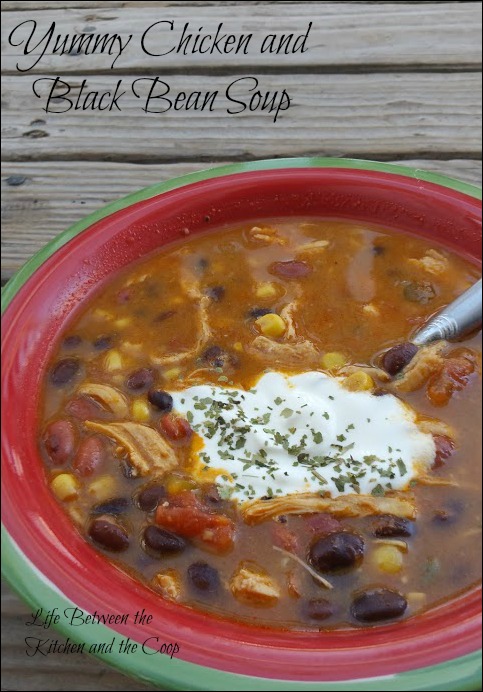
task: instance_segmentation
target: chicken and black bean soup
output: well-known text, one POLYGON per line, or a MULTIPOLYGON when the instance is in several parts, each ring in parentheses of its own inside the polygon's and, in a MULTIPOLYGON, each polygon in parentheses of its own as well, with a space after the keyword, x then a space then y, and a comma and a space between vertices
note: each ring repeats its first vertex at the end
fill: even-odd
POLYGON ((481 570, 480 341, 477 335, 455 344, 436 342, 417 350, 410 337, 430 316, 478 280, 478 267, 434 244, 404 234, 352 222, 311 219, 254 222, 190 238, 167 247, 121 273, 91 301, 63 335, 45 377, 40 445, 51 490, 88 541, 111 561, 170 601, 247 623, 298 630, 369 626, 414 616, 473 587, 481 570))

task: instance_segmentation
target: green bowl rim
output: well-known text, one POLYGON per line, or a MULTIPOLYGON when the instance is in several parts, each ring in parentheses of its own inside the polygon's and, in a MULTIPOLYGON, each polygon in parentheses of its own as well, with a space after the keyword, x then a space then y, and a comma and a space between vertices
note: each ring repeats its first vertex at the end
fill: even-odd
MULTIPOLYGON (((116 652, 92 655, 122 672, 150 684, 167 686, 171 689, 221 690, 339 690, 343 691, 414 690, 481 690, 481 650, 440 664, 383 677, 344 681, 322 681, 312 682, 279 680, 242 675, 205 667, 178 659, 164 660, 162 667, 158 666, 160 653, 155 658, 140 650, 127 656, 116 652)), ((239 163, 198 171, 141 189, 94 212, 71 226, 43 247, 11 278, 2 291, 1 308, 3 313, 15 295, 40 265, 62 246, 97 221, 128 206, 182 186, 216 177, 251 171, 285 168, 343 168, 376 171, 400 175, 432 183, 452 189, 477 199, 482 197, 481 188, 446 176, 409 167, 364 160, 314 157, 301 157, 239 163)), ((36 611, 40 604, 45 608, 68 608, 76 606, 38 571, 35 566, 19 548, 2 525, 2 575, 17 594, 36 611)), ((86 642, 86 648, 99 641, 109 641, 118 633, 103 625, 93 628, 82 624, 74 629, 62 621, 55 628, 73 642, 86 642)), ((145 649, 153 655, 155 650, 145 649)))

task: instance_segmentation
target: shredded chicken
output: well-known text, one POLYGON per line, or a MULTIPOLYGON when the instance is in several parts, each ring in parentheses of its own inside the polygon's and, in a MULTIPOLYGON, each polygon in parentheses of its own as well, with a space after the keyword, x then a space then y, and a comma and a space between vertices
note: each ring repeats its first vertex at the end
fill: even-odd
POLYGON ((326 512, 335 516, 352 517, 386 514, 390 514, 409 519, 414 519, 416 513, 414 501, 407 496, 403 498, 395 496, 378 496, 351 494, 335 498, 323 497, 314 493, 300 493, 264 500, 255 500, 244 503, 242 507, 242 514, 246 523, 253 524, 258 523, 279 515, 326 512))
POLYGON ((302 340, 295 342, 278 342, 264 336, 258 336, 254 340, 246 349, 247 353, 265 360, 271 366, 296 366, 310 362, 315 360, 318 354, 316 347, 309 340, 302 340))
POLYGON ((329 244, 329 240, 317 240, 301 245, 296 248, 296 254, 302 254, 309 255, 322 252, 327 248, 329 244))
POLYGON ((167 600, 175 601, 179 601, 182 594, 181 577, 177 569, 172 568, 168 568, 157 573, 153 578, 153 584, 167 600))
POLYGON ((364 366, 346 365, 338 370, 337 374, 341 376, 347 376, 353 373, 361 371, 365 372, 373 378, 380 380, 382 382, 389 382, 391 378, 390 377, 387 372, 379 368, 371 366, 364 366))
POLYGON ((273 605, 280 599, 280 589, 276 582, 260 567, 256 563, 250 562, 242 562, 230 580, 230 588, 233 595, 237 600, 252 606, 268 606, 273 605))
POLYGON ((423 418, 425 419, 419 419, 417 423, 418 427, 421 432, 430 434, 435 435, 440 435, 455 439, 456 435, 456 432, 454 428, 448 424, 438 419, 423 418))
POLYGON ((449 269, 449 261, 444 255, 434 249, 430 249, 421 259, 412 258, 407 261, 411 264, 431 274, 436 275, 444 274, 449 269))
POLYGON ((443 352, 447 346, 447 341, 438 341, 426 346, 421 347, 411 361, 403 370, 401 375, 395 378, 391 386, 397 391, 404 392, 411 392, 420 388, 429 378, 440 370, 444 363, 443 352))
POLYGON ((285 238, 279 236, 277 230, 269 226, 261 227, 255 226, 250 229, 248 235, 250 240, 259 245, 270 245, 275 244, 282 245, 286 245, 287 241, 285 238))
POLYGON ((124 452, 128 454, 131 463, 141 476, 155 471, 159 475, 164 474, 178 466, 178 461, 174 451, 161 435, 152 428, 139 423, 129 422, 101 423, 87 420, 84 425, 89 429, 107 436, 115 440, 124 452))
POLYGON ((118 390, 112 386, 93 383, 85 383, 78 390, 78 394, 85 395, 100 403, 104 408, 113 413, 120 418, 126 418, 129 414, 129 407, 126 397, 118 390))

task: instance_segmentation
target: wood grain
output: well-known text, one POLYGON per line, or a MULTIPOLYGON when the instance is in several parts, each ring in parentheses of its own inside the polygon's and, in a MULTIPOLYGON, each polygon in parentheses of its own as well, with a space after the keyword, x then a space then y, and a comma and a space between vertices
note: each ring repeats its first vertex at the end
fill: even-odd
MULTIPOLYGON (((72 35, 81 33, 133 35, 120 59, 115 62, 113 71, 126 74, 130 72, 162 74, 174 69, 182 72, 220 69, 245 73, 250 69, 276 68, 280 70, 316 67, 326 67, 330 71, 339 71, 343 68, 367 69, 390 65, 393 71, 398 66, 427 66, 478 67, 481 63, 481 3, 410 4, 400 3, 369 4, 324 2, 312 3, 278 3, 276 24, 273 23, 273 4, 253 4, 248 12, 244 3, 235 3, 225 12, 218 6, 185 3, 181 6, 163 6, 153 12, 152 2, 146 8, 137 3, 111 3, 107 9, 78 9, 29 11, 28 19, 38 21, 38 41, 55 20, 55 35, 72 35), (180 54, 175 50, 186 21, 194 34, 203 26, 203 33, 214 34, 219 23, 223 22, 222 34, 231 33, 238 38, 242 34, 253 34, 247 53, 180 54), (260 52, 263 37, 273 31, 278 35, 305 34, 310 20, 312 24, 306 45, 306 52, 286 55, 260 52), (168 55, 148 55, 141 49, 141 37, 149 26, 158 21, 173 21, 173 30, 166 22, 151 30, 146 39, 146 49, 151 53, 162 53, 172 49, 168 55)), ((74 53, 67 55, 47 55, 33 68, 33 72, 50 72, 86 74, 110 71, 114 55, 74 53)), ((27 20, 24 12, 6 12, 2 26, 3 73, 15 73, 17 63, 23 70, 32 65, 41 50, 35 50, 31 57, 22 55, 23 46, 10 46, 7 40, 14 27, 27 20)), ((25 40, 32 29, 30 24, 16 31, 13 44, 25 40)))
MULTIPOLYGON (((138 100, 128 88, 133 77, 126 77, 126 91, 121 112, 70 111, 65 113, 44 114, 30 92, 29 77, 5 77, 3 81, 3 159, 9 160, 81 159, 150 162, 193 160, 204 161, 220 155, 237 160, 299 155, 323 155, 397 158, 401 155, 424 156, 434 152, 451 152, 454 157, 471 153, 472 157, 481 151, 481 79, 478 73, 410 75, 393 74, 327 75, 265 75, 260 78, 260 88, 280 93, 284 88, 290 93, 293 105, 273 123, 273 114, 257 111, 227 116, 226 108, 239 107, 224 98, 223 89, 229 77, 202 77, 203 91, 220 91, 214 110, 156 113, 145 113, 141 110, 146 92, 143 86, 143 99, 138 100)), ((178 75, 170 79, 172 93, 189 93, 200 88, 200 77, 178 75)), ((108 90, 113 88, 112 76, 93 76, 89 81, 89 89, 108 90)), ((70 80, 77 90, 81 88, 82 79, 75 77, 70 80)))
MULTIPOLYGON (((28 163, 11 162, 4 164, 2 174, 2 278, 7 279, 35 252, 67 227, 113 200, 118 199, 138 189, 210 166, 197 163, 155 165, 71 161, 52 164, 48 162, 28 163)), ((402 164, 448 175, 475 184, 481 184, 481 163, 476 161, 458 160, 443 161, 429 160, 407 160, 402 164)))

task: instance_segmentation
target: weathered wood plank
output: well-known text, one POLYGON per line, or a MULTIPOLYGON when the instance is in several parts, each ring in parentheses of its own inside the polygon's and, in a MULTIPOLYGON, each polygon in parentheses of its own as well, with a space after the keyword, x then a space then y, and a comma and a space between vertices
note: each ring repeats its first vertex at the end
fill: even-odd
MULTIPOLYGON (((111 201, 118 199, 140 188, 204 168, 203 164, 197 163, 158 165, 146 165, 94 162, 72 162, 6 163, 2 172, 2 278, 7 279, 35 252, 68 226, 111 201)), ((458 160, 443 161, 427 160, 407 160, 402 164, 449 175, 474 184, 481 184, 481 163, 476 161, 458 160)))
MULTIPOLYGON (((131 692, 142 692, 151 690, 155 688, 134 681, 106 666, 91 657, 82 654, 54 655, 47 657, 26 655, 24 638, 32 635, 31 628, 26 627, 25 623, 31 612, 10 590, 2 581, 2 690, 16 690, 23 689, 35 691, 46 690, 106 690, 127 690, 131 692)), ((65 638, 59 637, 59 641, 65 641, 65 638)), ((47 638, 49 633, 44 633, 47 638)))
MULTIPOLYGON (((51 51, 57 35, 91 34, 120 34, 124 40, 132 33, 132 39, 113 67, 113 72, 131 72, 163 74, 168 70, 212 70, 216 68, 244 73, 251 68, 293 68, 348 66, 355 68, 373 66, 477 66, 481 64, 481 3, 409 4, 405 3, 373 4, 323 2, 317 3, 279 3, 275 18, 272 4, 253 4, 248 12, 244 3, 234 3, 226 12, 219 6, 184 4, 180 6, 161 7, 153 12, 152 2, 145 8, 138 2, 133 6, 129 3, 111 3, 107 9, 68 9, 61 13, 55 9, 29 12, 28 19, 38 21, 35 45, 55 20, 54 37, 49 45, 51 51), (186 22, 189 22, 189 33, 215 34, 219 23, 223 22, 222 34, 232 33, 237 39, 242 35, 253 34, 246 55, 242 52, 194 54, 183 55, 176 50, 186 22), (306 44, 307 52, 288 55, 259 53, 263 38, 268 33, 300 35, 306 33, 310 20, 313 24, 306 44), (167 23, 159 24, 146 35, 145 48, 150 53, 169 53, 163 56, 148 55, 141 49, 141 39, 148 26, 160 22, 172 21, 174 29, 167 23)), ((70 55, 45 55, 32 71, 85 74, 110 70, 115 56, 77 53, 77 49, 70 55)), ((23 70, 30 67, 41 53, 40 46, 29 56, 23 56, 23 45, 9 46, 8 37, 14 28, 26 20, 25 12, 5 13, 2 28, 3 72, 14 73, 18 63, 23 70)), ((33 28, 31 23, 15 31, 13 43, 25 42, 33 28)))
MULTIPOLYGON (((3 81, 3 157, 8 160, 83 159, 98 159, 157 163, 187 160, 209 160, 215 155, 235 159, 248 159, 309 154, 370 157, 427 156, 438 151, 474 158, 481 150, 481 77, 476 73, 456 74, 421 74, 416 77, 406 74, 317 75, 265 75, 260 78, 259 89, 280 95, 285 88, 293 101, 291 107, 274 122, 274 114, 260 110, 227 116, 227 108, 240 109, 240 104, 226 102, 224 90, 231 77, 176 76, 169 80, 171 99, 182 90, 188 95, 201 87, 211 93, 219 91, 212 110, 169 111, 162 114, 144 113, 142 109, 150 85, 136 86, 142 98, 136 98, 129 87, 133 77, 126 77, 120 89, 125 89, 121 112, 71 111, 60 114, 43 114, 40 103, 30 92, 29 77, 6 77, 3 81)), ((88 88, 101 91, 113 88, 113 77, 97 76, 89 79, 88 88)), ((247 103, 248 89, 253 83, 239 82, 231 93, 233 98, 247 103)), ((70 79, 74 92, 78 94, 83 79, 74 77, 70 79)), ((166 102, 151 102, 151 107, 167 107, 166 102)))

